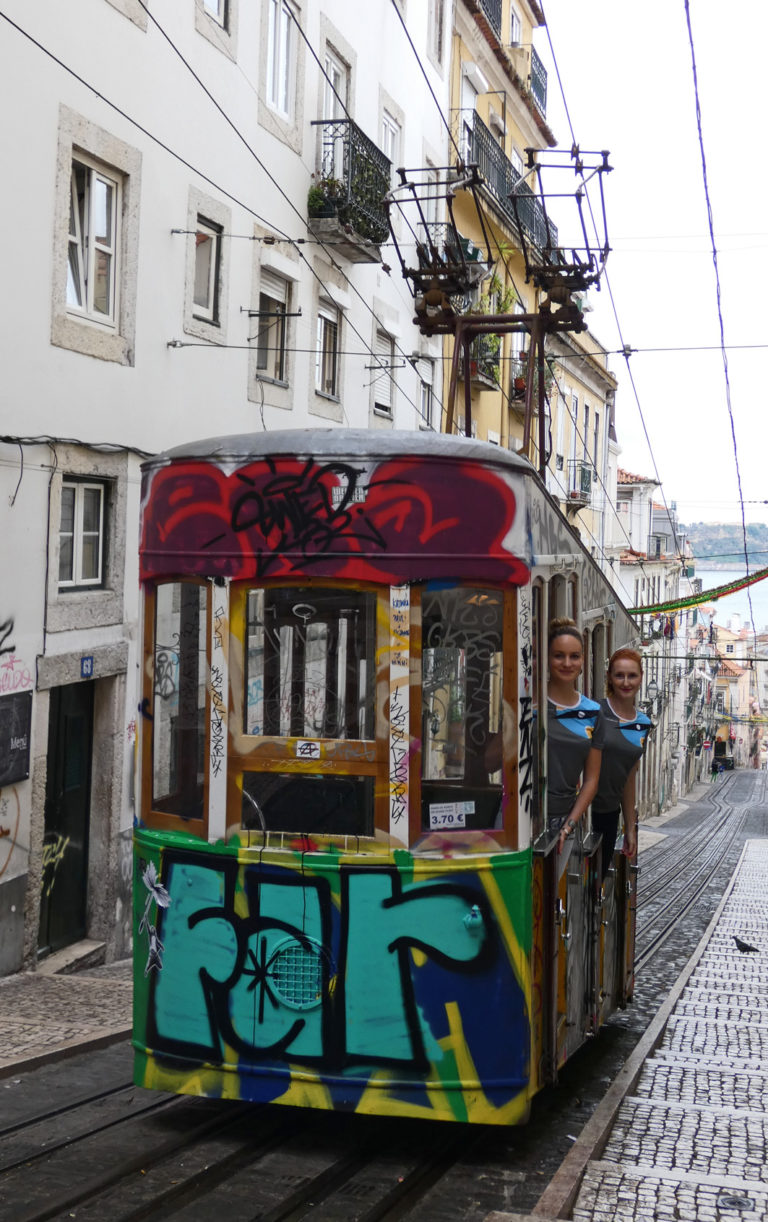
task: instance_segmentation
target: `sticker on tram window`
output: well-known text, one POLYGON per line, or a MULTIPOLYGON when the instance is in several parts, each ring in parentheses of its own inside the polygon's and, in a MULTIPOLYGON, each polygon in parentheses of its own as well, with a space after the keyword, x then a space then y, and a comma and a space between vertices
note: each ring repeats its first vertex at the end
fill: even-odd
POLYGON ((430 830, 443 829, 462 829, 466 827, 466 816, 474 814, 475 808, 474 801, 429 804, 429 824, 430 830))
POLYGON ((321 758, 321 746, 319 742, 301 740, 296 742, 295 751, 296 757, 300 759, 310 759, 315 760, 321 758))

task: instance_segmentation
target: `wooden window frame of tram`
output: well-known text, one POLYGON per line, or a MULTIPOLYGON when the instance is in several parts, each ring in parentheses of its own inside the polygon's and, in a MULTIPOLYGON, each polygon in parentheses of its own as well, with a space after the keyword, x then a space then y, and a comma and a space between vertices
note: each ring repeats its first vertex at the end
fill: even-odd
POLYGON ((154 806, 154 708, 156 605, 158 587, 172 584, 202 587, 206 592, 206 627, 205 631, 206 651, 206 676, 204 760, 207 766, 210 748, 210 686, 212 611, 211 580, 205 577, 185 575, 164 577, 144 583, 142 710, 150 709, 150 716, 143 714, 141 730, 141 771, 140 775, 141 823, 151 830, 179 831, 198 836, 203 840, 208 840, 209 790, 209 768, 205 766, 203 772, 203 813, 200 819, 193 816, 186 817, 156 810, 154 806))
MULTIPOLYGON (((242 798, 244 773, 252 770, 277 773, 291 771, 298 775, 320 772, 330 776, 372 776, 374 780, 374 832, 388 825, 388 763, 389 737, 388 720, 384 718, 383 702, 388 699, 389 619, 389 587, 371 582, 354 582, 297 575, 294 579, 268 581, 240 580, 231 582, 229 612, 230 634, 229 723, 227 759, 227 829, 242 828, 242 798), (376 595, 375 624, 374 739, 324 739, 308 735, 301 738, 320 744, 321 756, 300 767, 287 745, 298 736, 249 735, 244 732, 244 712, 247 599, 250 591, 300 587, 307 588, 353 590, 376 595), (386 624, 382 612, 382 595, 386 601, 386 624), (386 696, 381 686, 386 682, 386 696), (375 759, 369 758, 373 747, 375 759), (334 759, 336 752, 344 758, 334 759)), ((365 840, 373 837, 351 837, 346 838, 365 840)), ((280 838, 285 833, 272 833, 280 838)))
MULTIPOLYGON (((230 730, 228 741, 227 826, 242 826, 242 775, 255 765, 262 771, 286 771, 286 763, 296 761, 288 752, 286 738, 275 736, 256 736, 244 734, 245 630, 248 591, 255 589, 289 588, 299 585, 303 588, 350 589, 350 581, 306 577, 269 582, 233 582, 230 591, 230 670, 230 730), (239 677, 234 660, 236 650, 241 657, 239 677)), ((335 775, 369 775, 374 777, 374 834, 389 831, 389 676, 391 605, 391 587, 382 583, 355 581, 352 588, 376 595, 376 613, 374 738, 362 740, 312 739, 320 744, 322 753, 313 770, 335 775), (335 762, 323 752, 341 746, 345 759, 335 762), (365 759, 374 744, 376 760, 365 759)), ((515 660, 517 647, 517 588, 469 579, 456 584, 461 586, 497 589, 504 598, 502 651, 505 660, 502 692, 504 706, 510 708, 514 727, 518 724, 518 703, 515 660)), ((409 732, 411 742, 421 741, 422 593, 425 582, 409 584, 411 596, 409 642, 409 732)), ((426 834, 421 825, 421 749, 409 755, 409 820, 407 846, 413 845, 426 834)), ((503 763, 509 800, 504 825, 496 838, 506 847, 516 848, 518 833, 517 804, 518 754, 503 763)))
MULTIPOLYGON (((518 735, 519 717, 518 676, 518 585, 467 579, 455 582, 457 588, 479 588, 498 591, 503 597, 502 624, 502 647, 503 669, 502 692, 502 739, 505 726, 505 710, 509 708, 515 751, 509 758, 502 756, 502 795, 506 792, 508 800, 502 814, 502 827, 493 831, 493 837, 504 850, 519 850, 528 846, 519 844, 519 743, 518 735)), ((412 741, 420 741, 422 732, 422 592, 428 581, 411 585, 411 621, 409 649, 411 698, 410 705, 410 732, 412 741)), ((421 825, 422 750, 412 754, 411 761, 417 760, 419 766, 410 768, 410 816, 409 823, 410 845, 430 834, 421 825)))

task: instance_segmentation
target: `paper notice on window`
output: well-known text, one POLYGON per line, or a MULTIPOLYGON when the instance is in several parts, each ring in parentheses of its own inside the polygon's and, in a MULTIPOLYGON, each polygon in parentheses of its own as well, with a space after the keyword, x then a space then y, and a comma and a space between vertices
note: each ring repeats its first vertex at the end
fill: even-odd
POLYGON ((430 830, 453 830, 465 828, 467 815, 474 814, 475 808, 474 800, 465 802, 443 803, 434 803, 429 805, 429 824, 430 830))

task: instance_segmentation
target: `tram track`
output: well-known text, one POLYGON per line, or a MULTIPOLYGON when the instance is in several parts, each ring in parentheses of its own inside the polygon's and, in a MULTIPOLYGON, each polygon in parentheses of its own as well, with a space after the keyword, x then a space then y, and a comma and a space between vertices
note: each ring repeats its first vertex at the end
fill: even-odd
POLYGON ((640 975, 648 963, 674 933, 684 918, 701 899, 716 874, 727 851, 740 838, 746 819, 746 812, 741 812, 737 817, 727 812, 719 820, 714 829, 708 825, 706 845, 702 848, 699 829, 682 838, 670 862, 646 893, 641 883, 638 890, 638 922, 636 934, 635 972, 640 975))
POLYGON ((690 954, 707 919, 707 904, 725 877, 745 835, 767 826, 766 777, 739 774, 720 783, 691 817, 678 820, 664 840, 644 854, 639 894, 638 975, 635 1004, 619 1015, 562 1070, 559 1082, 536 1099, 530 1124, 520 1129, 469 1128, 425 1121, 330 1113, 145 1093, 126 1081, 127 1048, 109 1063, 107 1049, 92 1052, 72 1076, 74 1098, 62 1089, 64 1063, 59 1063, 56 1090, 46 1089, 46 1067, 26 1073, 0 1126, 0 1222, 160 1222, 295 1222, 308 1217, 326 1222, 389 1222, 409 1218, 432 1222, 453 1218, 479 1222, 492 1210, 526 1211, 534 1203, 612 1076, 617 1072, 678 970, 679 956, 690 954), (675 934, 675 953, 660 953, 675 934))

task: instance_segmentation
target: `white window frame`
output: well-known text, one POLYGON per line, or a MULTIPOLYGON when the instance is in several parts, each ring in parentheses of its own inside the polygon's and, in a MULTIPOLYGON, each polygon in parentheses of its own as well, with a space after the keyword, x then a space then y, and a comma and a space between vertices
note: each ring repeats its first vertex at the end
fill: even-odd
POLYGON ((227 29, 229 0, 202 0, 203 8, 208 15, 224 29, 227 29))
POLYGON ((375 414, 392 420, 394 413, 394 382, 393 375, 395 351, 394 337, 382 329, 377 329, 374 339, 371 391, 372 395, 372 406, 375 414))
POLYGON ((62 514, 59 521, 59 565, 58 588, 62 590, 89 587, 101 587, 104 583, 104 546, 106 501, 104 484, 99 482, 89 482, 78 480, 69 480, 65 478, 62 483, 62 514), (98 556, 97 575, 88 577, 83 575, 83 561, 84 543, 86 535, 96 535, 98 542, 98 556), (84 504, 86 492, 98 492, 99 511, 98 530, 86 532, 84 526, 84 504), (74 499, 72 532, 63 531, 63 501, 67 492, 72 492, 74 499), (71 567, 71 576, 62 579, 61 570, 62 541, 71 538, 72 544, 71 567))
POLYGON ((522 39, 522 22, 519 14, 516 10, 514 6, 510 6, 510 22, 509 26, 510 36, 510 46, 517 46, 521 45, 522 39))
POLYGON ((195 248, 192 312, 194 317, 214 325, 219 325, 220 305, 220 287, 222 232, 221 226, 198 214, 194 238, 195 248), (212 246, 212 253, 207 270, 204 300, 197 300, 198 282, 198 272, 205 269, 201 267, 202 240, 211 240, 212 246))
POLYGON ((259 315, 256 319, 257 329, 255 340, 257 376, 284 385, 288 385, 287 366, 287 316, 290 305, 291 283, 273 272, 264 269, 261 273, 259 288, 259 315))
POLYGON ((429 0, 428 52, 431 60, 439 68, 443 67, 445 55, 445 42, 446 8, 445 0, 429 0))
POLYGON ((267 76, 266 81, 266 96, 268 105, 284 118, 293 119, 295 110, 297 39, 293 26, 298 20, 293 6, 286 0, 268 0, 267 76))
POLYGON ((113 330, 117 327, 120 304, 119 288, 122 271, 121 248, 122 176, 78 151, 72 158, 70 185, 70 218, 67 259, 66 307, 68 313, 113 330), (109 267, 108 298, 105 309, 99 309, 96 302, 97 268, 99 261, 107 262, 109 267), (110 193, 109 215, 104 226, 98 226, 98 186, 110 193), (82 207, 79 199, 82 175, 82 207), (96 233, 102 227, 105 233, 96 233), (74 293, 79 300, 73 300, 74 293))
POLYGON ((341 373, 340 356, 341 327, 342 317, 340 309, 331 303, 321 301, 318 307, 316 333, 315 388, 317 393, 335 400, 340 399, 340 377, 341 373), (331 379, 326 376, 329 365, 333 373, 331 379))
POLYGON ((418 360, 417 368, 419 377, 420 428, 434 428, 433 414, 435 401, 434 394, 434 360, 423 357, 418 360))
POLYGON ((393 174, 398 163, 402 131, 402 127, 397 118, 386 107, 382 109, 381 122, 381 150, 391 161, 393 174))

